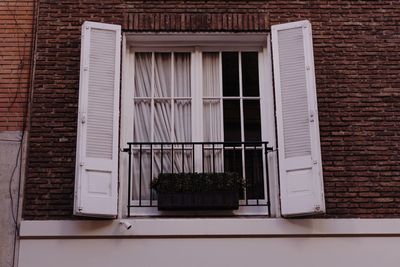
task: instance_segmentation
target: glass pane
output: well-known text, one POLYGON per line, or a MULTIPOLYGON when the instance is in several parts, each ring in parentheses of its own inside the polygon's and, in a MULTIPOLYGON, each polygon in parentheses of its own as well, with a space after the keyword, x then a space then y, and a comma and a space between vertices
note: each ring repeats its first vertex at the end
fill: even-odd
MULTIPOLYGON (((224 150, 224 171, 227 172, 232 172, 237 173, 240 177, 244 177, 242 172, 243 168, 242 164, 242 150, 240 145, 235 147, 231 146, 226 146, 224 150)), ((244 198, 244 193, 242 189, 239 196, 241 200, 242 199, 244 198)))
POLYGON ((139 149, 134 149, 132 156, 133 156, 132 163, 133 164, 132 168, 133 178, 132 189, 132 193, 133 200, 150 200, 150 187, 152 176, 149 166, 150 166, 151 156, 150 150, 146 149, 142 149, 141 154, 139 149))
POLYGON ((224 100, 223 103, 224 126, 224 141, 241 141, 241 133, 240 104, 239 100, 224 100))
POLYGON ((193 151, 191 146, 186 146, 186 148, 183 144, 183 151, 182 149, 182 145, 179 145, 174 147, 174 172, 177 173, 181 173, 185 172, 186 173, 193 172, 193 161, 192 154, 193 156, 193 151))
POLYGON ((222 155, 223 155, 221 145, 215 145, 213 150, 211 145, 206 145, 204 148, 203 158, 204 164, 204 172, 209 173, 218 173, 223 172, 223 168, 222 155))
POLYGON ((204 100, 203 109, 203 133, 205 142, 217 142, 222 141, 222 126, 221 119, 222 121, 221 110, 221 100, 204 100))
POLYGON ((155 53, 155 68, 154 79, 155 97, 167 97, 171 96, 171 54, 169 53, 155 53))
POLYGON ((215 52, 204 52, 203 55, 203 97, 221 97, 220 88, 220 82, 219 59, 219 53, 215 52))
POLYGON ((226 96, 239 96, 239 71, 238 56, 238 52, 223 52, 222 55, 222 65, 223 87, 223 95, 226 96))
POLYGON ((174 173, 189 172, 193 172, 193 147, 189 145, 183 146, 183 151, 181 145, 175 145, 173 153, 175 155, 172 159, 172 145, 164 145, 163 150, 159 149, 154 149, 154 173, 153 177, 157 177, 161 173, 172 173, 172 169, 174 173), (182 158, 182 154, 185 156, 182 158), (171 168, 173 164, 173 169, 171 168), (184 166, 184 169, 181 167, 184 166))
POLYGON ((174 121, 174 125, 175 141, 178 142, 190 142, 191 140, 192 133, 191 129, 192 127, 191 116, 191 101, 189 100, 175 100, 174 121))
POLYGON ((152 54, 150 53, 136 53, 135 56, 135 63, 134 80, 135 86, 134 95, 137 97, 150 97, 151 95, 151 75, 152 71, 151 68, 152 64, 151 62, 152 54))
POLYGON ((243 100, 244 123, 244 129, 245 141, 261 141, 261 126, 260 111, 260 107, 259 100, 243 100))
POLYGON ((243 96, 259 96, 259 82, 258 59, 258 53, 256 52, 242 52, 241 54, 242 66, 242 80, 243 92, 243 96))
POLYGON ((135 100, 134 105, 134 122, 133 137, 133 141, 138 142, 147 142, 151 141, 151 104, 150 100, 135 100))
POLYGON ((171 105, 170 100, 156 100, 155 102, 154 119, 154 141, 157 142, 171 142, 171 105))
POLYGON ((174 77, 175 81, 174 90, 174 95, 177 97, 190 97, 191 95, 191 70, 190 53, 175 53, 174 56, 174 70, 175 72, 174 77))
POLYGON ((264 186, 263 171, 262 150, 257 150, 252 147, 247 147, 245 154, 245 161, 246 183, 246 195, 247 199, 264 199, 264 186))
POLYGON ((171 169, 172 163, 172 159, 171 154, 172 156, 171 150, 171 146, 169 146, 165 145, 164 147, 163 145, 163 150, 159 149, 154 149, 153 160, 154 158, 154 173, 153 177, 157 177, 160 173, 171 173, 172 171, 172 167, 171 169))

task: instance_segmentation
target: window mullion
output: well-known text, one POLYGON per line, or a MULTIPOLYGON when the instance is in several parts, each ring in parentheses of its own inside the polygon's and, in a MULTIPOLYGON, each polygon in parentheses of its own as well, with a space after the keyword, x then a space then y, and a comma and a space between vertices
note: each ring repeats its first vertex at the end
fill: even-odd
MULTIPOLYGON (((242 67, 241 52, 238 52, 239 82, 239 86, 240 116, 241 137, 241 141, 243 142, 245 141, 244 130, 244 122, 243 101, 243 94, 242 71, 242 67)), ((245 180, 246 180, 245 152, 246 147, 243 143, 242 146, 242 174, 245 180)), ((244 192, 244 196, 247 204, 248 199, 247 198, 247 193, 245 189, 244 192)))
POLYGON ((154 90, 155 80, 154 82, 155 76, 155 56, 154 52, 152 52, 151 63, 151 119, 150 124, 151 122, 151 127, 150 142, 154 142, 154 127, 155 111, 154 94, 154 90))
POLYGON ((171 99, 170 97, 171 109, 171 136, 170 141, 172 142, 179 141, 175 139, 175 131, 174 127, 175 123, 175 98, 174 100, 175 94, 175 89, 174 91, 175 82, 174 78, 175 76, 174 61, 174 57, 175 55, 173 51, 171 54, 171 86, 170 90, 171 99))
POLYGON ((218 67, 219 73, 218 72, 219 78, 219 97, 221 120, 220 119, 221 125, 221 127, 220 140, 224 141, 224 122, 223 103, 223 88, 222 69, 222 52, 219 52, 219 59, 218 57, 219 69, 218 67))
POLYGON ((132 83, 132 88, 133 88, 130 93, 131 93, 131 100, 133 103, 132 115, 131 120, 132 125, 128 128, 131 133, 131 140, 135 140, 134 135, 134 131, 135 127, 134 126, 136 123, 135 118, 136 114, 135 113, 136 105, 135 96, 136 98, 135 91, 137 90, 136 87, 135 79, 136 71, 136 53, 132 53, 131 56, 130 61, 132 65, 131 65, 132 77, 133 77, 131 81, 132 83))
MULTIPOLYGON (((204 137, 203 134, 203 102, 202 98, 203 94, 203 83, 202 60, 202 54, 197 48, 196 51, 192 53, 192 68, 191 72, 192 76, 191 82, 192 92, 192 142, 202 142, 204 137)), ((194 152, 195 160, 195 164, 194 168, 196 172, 202 172, 202 156, 201 147, 196 146, 194 152)))

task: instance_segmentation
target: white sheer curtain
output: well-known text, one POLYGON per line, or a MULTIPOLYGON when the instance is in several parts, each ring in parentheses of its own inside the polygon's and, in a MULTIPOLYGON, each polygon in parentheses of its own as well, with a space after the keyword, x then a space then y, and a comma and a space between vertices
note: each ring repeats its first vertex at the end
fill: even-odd
MULTIPOLYGON (((219 53, 203 53, 203 134, 205 142, 220 142, 223 140, 222 135, 222 122, 221 105, 222 101, 220 83, 220 74, 219 53)), ((205 167, 207 171, 212 172, 210 171, 223 172, 223 158, 221 146, 217 146, 214 152, 210 149, 204 153, 205 167)))
MULTIPOLYGON (((192 139, 192 130, 191 93, 191 70, 190 53, 174 53, 174 94, 175 98, 174 103, 174 142, 190 142, 192 139)), ((181 172, 183 171, 188 172, 192 170, 192 149, 184 149, 182 153, 182 149, 178 149, 174 154, 174 172, 181 172)))
MULTIPOLYGON (((134 122, 133 136, 134 142, 190 142, 192 133, 191 112, 191 70, 190 53, 144 53, 135 53, 135 66, 134 122)), ((158 175, 162 168, 163 172, 172 172, 172 160, 174 161, 173 167, 175 172, 191 171, 193 167, 191 165, 193 152, 189 149, 184 149, 183 154, 181 149, 175 150, 172 158, 172 148, 164 145, 161 167, 161 150, 156 148, 151 154, 148 147, 143 146, 141 160, 137 149, 133 154, 133 178, 132 185, 133 199, 149 200, 151 195, 150 188, 151 180, 158 175), (182 166, 182 158, 184 163, 182 166)))
POLYGON ((175 100, 175 121, 174 125, 175 141, 180 142, 187 142, 191 141, 192 132, 191 131, 192 126, 191 121, 191 99, 188 99, 191 95, 191 88, 190 65, 190 53, 175 53, 174 71, 175 75, 174 76, 175 83, 174 90, 174 94, 177 98, 181 97, 186 99, 181 99, 175 100))

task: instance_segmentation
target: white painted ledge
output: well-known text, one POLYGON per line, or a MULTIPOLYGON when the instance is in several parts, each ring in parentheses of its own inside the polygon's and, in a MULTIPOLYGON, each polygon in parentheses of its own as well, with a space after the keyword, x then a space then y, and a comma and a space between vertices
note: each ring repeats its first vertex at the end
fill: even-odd
POLYGON ((133 226, 128 230, 120 224, 118 220, 62 221, 21 221, 20 234, 21 239, 60 238, 112 238, 117 237, 124 238, 147 237, 211 237, 215 236, 230 237, 251 237, 308 236, 312 237, 325 236, 400 236, 400 219, 284 219, 250 218, 139 218, 122 220, 129 222, 133 226))

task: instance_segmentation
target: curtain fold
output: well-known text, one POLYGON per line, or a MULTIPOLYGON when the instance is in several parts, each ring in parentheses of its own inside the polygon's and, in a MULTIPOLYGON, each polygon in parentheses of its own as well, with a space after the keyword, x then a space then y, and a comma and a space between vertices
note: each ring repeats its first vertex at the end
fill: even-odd
MULTIPOLYGON (((203 53, 203 137, 205 142, 222 142, 222 126, 221 101, 220 76, 219 53, 214 53, 203 53)), ((216 146, 216 149, 212 150, 211 147, 204 153, 205 168, 207 172, 223 172, 223 155, 221 146, 216 146)))
MULTIPOLYGON (((190 53, 175 53, 173 58, 171 53, 154 53, 154 65, 152 61, 152 53, 136 53, 135 60, 135 96, 143 99, 134 99, 134 121, 133 138, 135 142, 190 142, 192 133, 191 110, 192 103, 191 96, 191 64, 190 53)), ((192 161, 193 152, 191 147, 184 147, 183 153, 181 147, 172 153, 172 148, 165 145, 162 156, 159 148, 153 149, 152 155, 148 147, 143 147, 141 159, 137 150, 133 155, 133 178, 132 185, 133 199, 149 200, 151 193, 150 188, 151 180, 158 175, 161 171, 166 172, 187 172, 193 170, 192 161), (138 168, 141 162, 142 169, 138 168)))

